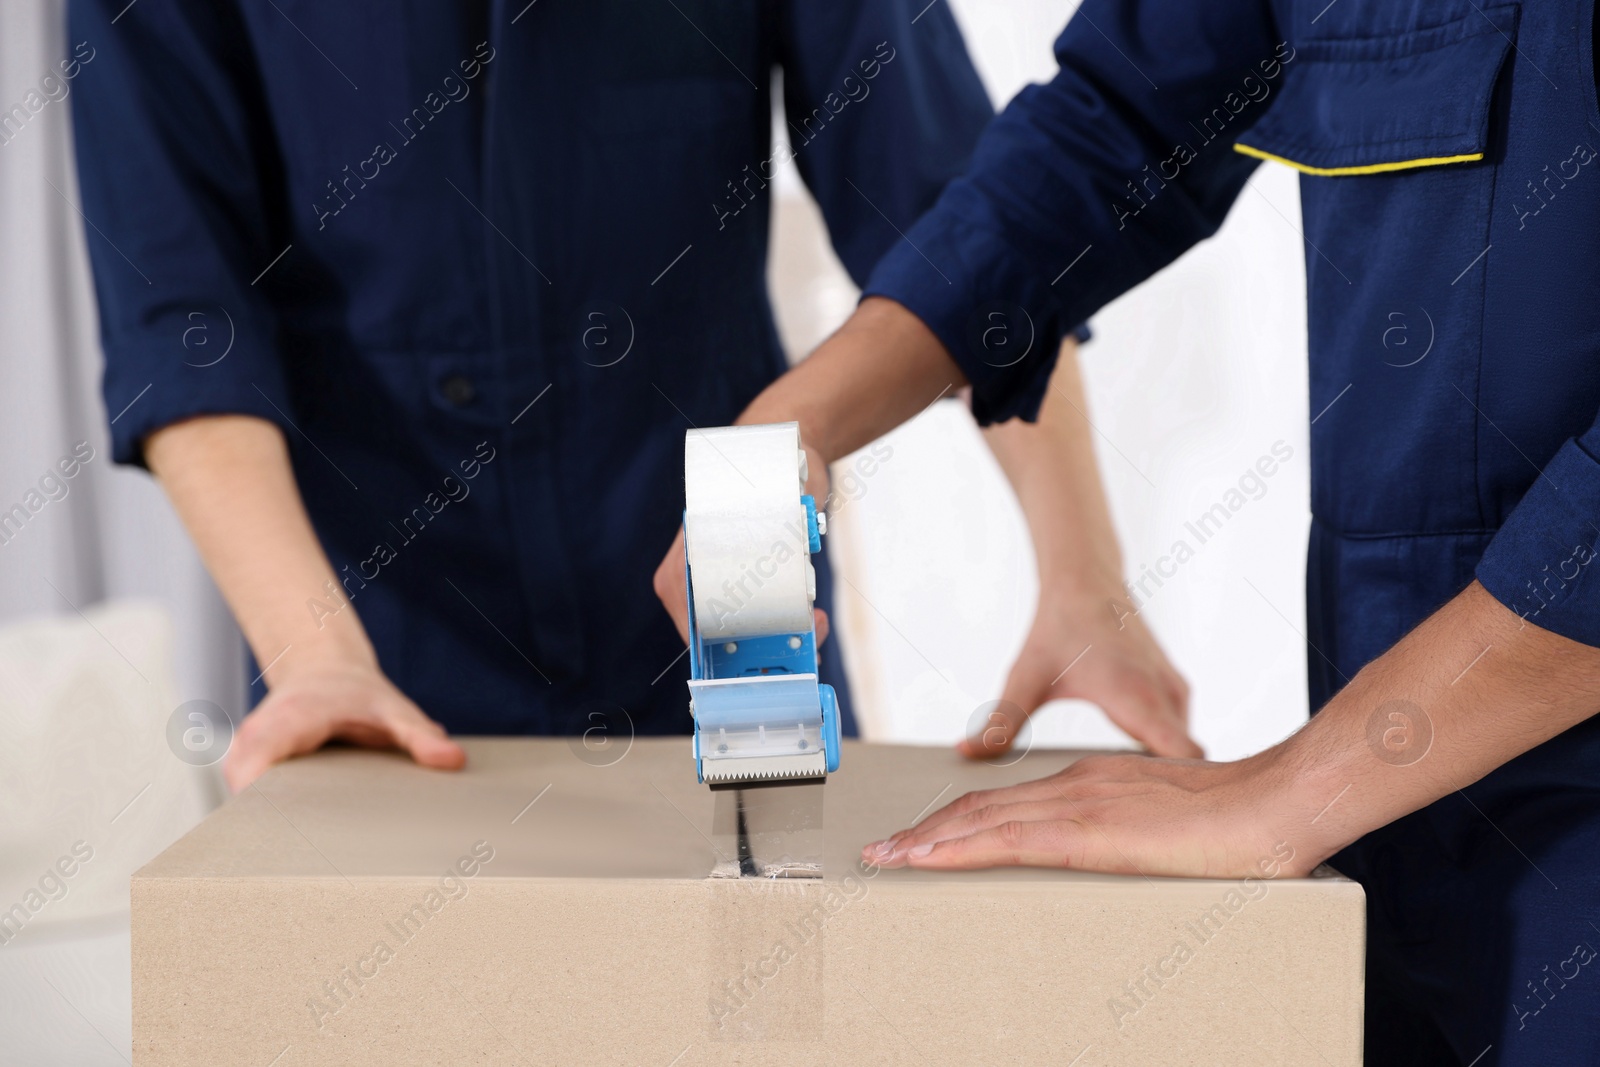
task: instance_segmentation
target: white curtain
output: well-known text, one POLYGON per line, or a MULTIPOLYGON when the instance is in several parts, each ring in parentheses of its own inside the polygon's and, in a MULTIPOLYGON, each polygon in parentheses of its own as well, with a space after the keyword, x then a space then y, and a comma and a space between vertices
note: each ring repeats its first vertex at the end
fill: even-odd
MULTIPOLYGON (((174 622, 178 700, 206 699, 240 715, 244 710, 242 645, 230 617, 159 488, 145 472, 113 467, 108 450, 108 419, 98 390, 102 359, 85 240, 106 241, 80 213, 71 137, 71 82, 63 99, 56 81, 44 84, 66 54, 64 0, 5 0, 0 5, 0 121, 0 164, 0 521, 17 506, 29 516, 0 526, 0 625, 42 616, 71 615, 100 601, 133 597, 159 600, 174 622), (57 465, 85 441, 94 455, 71 480, 61 478, 57 465)), ((181 338, 173 337, 174 360, 181 358, 181 338)))
POLYGON ((49 1065, 125 1065, 130 1054, 128 873, 195 822, 222 795, 214 773, 190 769, 168 753, 164 727, 171 710, 189 700, 208 700, 239 716, 244 710, 242 646, 237 631, 158 486, 143 472, 112 467, 99 381, 102 359, 85 240, 105 241, 79 214, 71 135, 72 84, 55 77, 66 54, 64 0, 0 0, 0 659, 0 842, 0 909, 40 902, 32 893, 78 837, 94 856, 0 951, 0 1061, 49 1065))

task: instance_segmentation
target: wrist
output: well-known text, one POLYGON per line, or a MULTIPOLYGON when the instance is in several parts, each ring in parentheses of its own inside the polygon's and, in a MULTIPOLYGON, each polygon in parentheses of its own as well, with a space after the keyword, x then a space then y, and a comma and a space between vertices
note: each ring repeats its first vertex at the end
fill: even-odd
POLYGON ((1374 784, 1366 774, 1365 748, 1357 738, 1348 737, 1332 703, 1292 736, 1249 758, 1260 786, 1260 809, 1282 838, 1291 842, 1310 870, 1370 831, 1392 820, 1394 813, 1373 810, 1374 784))
POLYGON ((354 609, 346 601, 337 611, 298 621, 293 626, 273 628, 270 634, 251 638, 250 644, 269 690, 307 675, 351 668, 377 669, 376 654, 354 609))
POLYGON ((1100 623, 1108 622, 1120 629, 1139 616, 1139 606, 1122 583, 1118 571, 1110 567, 1095 567, 1080 565, 1069 568, 1054 569, 1045 567, 1041 560, 1036 617, 1052 616, 1078 622, 1100 623))
POLYGON ((965 384, 965 377, 931 330, 909 310, 885 298, 868 297, 829 339, 791 370, 766 388, 736 421, 741 425, 798 421, 803 441, 831 464, 874 441, 965 384))
POLYGON ((1248 794, 1248 805, 1258 813, 1262 839, 1284 861, 1283 876, 1305 877, 1350 842, 1329 829, 1335 824, 1329 821, 1330 800, 1335 808, 1349 796, 1340 796, 1341 786, 1328 787, 1329 776, 1307 767, 1293 744, 1295 736, 1239 762, 1243 786, 1248 794))
POLYGON ((807 455, 809 467, 808 487, 813 486, 819 476, 823 477, 825 486, 826 473, 831 463, 841 458, 829 447, 831 440, 827 432, 827 421, 801 409, 780 396, 769 395, 770 390, 758 396, 735 420, 736 425, 766 425, 793 422, 798 423, 801 446, 807 455))
POLYGON ((1101 607, 1109 603, 1121 610, 1131 609, 1131 600, 1122 579, 1120 561, 1111 559, 1093 559, 1080 554, 1067 554, 1067 558, 1055 559, 1041 556, 1037 561, 1041 601, 1047 597, 1069 602, 1081 602, 1101 607))

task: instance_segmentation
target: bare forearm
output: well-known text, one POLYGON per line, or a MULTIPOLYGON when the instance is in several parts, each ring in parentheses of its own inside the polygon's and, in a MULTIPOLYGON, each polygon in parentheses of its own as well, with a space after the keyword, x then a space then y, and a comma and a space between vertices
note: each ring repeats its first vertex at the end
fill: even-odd
POLYGON ((1475 582, 1384 655, 1364 669, 1299 733, 1259 758, 1271 762, 1295 799, 1285 817, 1311 836, 1324 856, 1363 834, 1478 780, 1495 768, 1600 711, 1600 651, 1525 623, 1475 582))
POLYGON ((1066 340, 1035 423, 1013 420, 986 427, 983 434, 1017 495, 1032 534, 1041 586, 1097 595, 1103 592, 1121 596, 1122 561, 1094 452, 1075 339, 1066 340))
POLYGON ((252 416, 207 416, 173 424, 153 433, 144 446, 148 463, 169 496, 263 667, 292 647, 284 666, 323 654, 372 661, 372 648, 350 605, 332 614, 312 612, 307 605, 313 598, 328 604, 346 603, 329 595, 330 582, 337 590, 337 578, 314 533, 296 485, 283 435, 275 425, 252 416))
POLYGON ((737 420, 742 424, 800 421, 802 440, 828 462, 844 457, 907 421, 940 396, 949 395, 966 384, 964 376, 933 333, 904 307, 883 298, 865 299, 851 318, 807 359, 760 394, 737 420))

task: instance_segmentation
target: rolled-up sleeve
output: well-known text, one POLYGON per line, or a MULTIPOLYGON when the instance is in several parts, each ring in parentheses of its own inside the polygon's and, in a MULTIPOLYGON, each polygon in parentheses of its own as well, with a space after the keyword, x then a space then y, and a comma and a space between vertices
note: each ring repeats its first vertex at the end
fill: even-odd
POLYGON ((1049 83, 1025 88, 987 129, 969 167, 875 268, 865 293, 895 300, 924 320, 972 382, 973 411, 981 423, 1035 416, 1057 356, 1052 340, 1216 231, 1255 163, 1231 150, 1232 140, 1258 116, 1241 115, 1224 137, 1209 138, 1193 123, 1240 94, 1241 81, 1283 58, 1272 10, 1263 0, 1086 0, 1055 44, 1060 71, 1049 83))
POLYGON ((144 438, 166 424, 201 414, 250 413, 283 425, 291 416, 279 354, 276 319, 259 276, 290 243, 268 188, 277 156, 254 62, 236 7, 230 0, 145 0, 132 8, 123 0, 73 0, 68 16, 72 39, 92 46, 92 58, 81 67, 72 100, 79 182, 106 362, 103 385, 116 461, 141 464, 144 438))
POLYGON ((1595 558, 1600 548, 1600 427, 1599 423, 1581 436, 1567 441, 1540 473, 1491 542, 1476 569, 1476 577, 1486 590, 1506 607, 1540 627, 1589 646, 1600 646, 1600 564, 1595 558))

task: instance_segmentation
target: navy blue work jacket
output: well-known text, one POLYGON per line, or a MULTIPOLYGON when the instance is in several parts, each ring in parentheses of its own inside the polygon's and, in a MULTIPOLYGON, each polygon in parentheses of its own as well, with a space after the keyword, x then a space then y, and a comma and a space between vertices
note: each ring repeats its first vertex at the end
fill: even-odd
POLYGON ((1590 32, 1593 4, 1572 0, 1480 5, 1473 0, 1087 0, 1055 44, 1061 70, 1050 83, 1027 88, 987 130, 969 169, 877 268, 867 290, 902 302, 933 327, 972 381, 980 420, 1035 412, 1055 353, 1045 345, 1019 362, 989 358, 980 327, 998 309, 1023 310, 1041 328, 1082 319, 1213 233, 1263 158, 1300 169, 1309 306, 1313 521, 1308 576, 1312 707, 1476 577, 1497 599, 1532 623, 1588 645, 1600 645, 1600 568, 1593 565, 1600 532, 1600 238, 1600 137, 1590 32))
MULTIPOLYGON (((139 463, 144 437, 176 419, 207 413, 249 413, 283 426, 304 501, 344 588, 283 591, 320 615, 350 596, 395 683, 453 732, 558 733, 622 709, 641 734, 688 730, 684 646, 651 591, 652 574, 680 522, 684 430, 726 424, 785 367, 766 290, 774 69, 780 69, 793 158, 824 213, 837 254, 858 281, 962 167, 992 111, 947 8, 901 0, 604 2, 295 0, 73 0, 70 39, 94 46, 73 93, 80 177, 106 352, 105 394, 118 461, 139 463)), ((825 645, 824 677, 843 687, 837 641, 825 645)))
MULTIPOLYGON (((1592 0, 1086 0, 1057 42, 1059 75, 1022 93, 987 130, 967 171, 876 269, 867 290, 902 302, 929 324, 972 379, 975 413, 991 420, 1036 411, 1053 353, 1042 347, 1020 360, 997 358, 984 341, 996 318, 1044 330, 1088 315, 1214 232, 1263 158, 1300 169, 1309 327, 1312 521, 1307 572, 1308 669, 1312 709, 1475 578, 1532 626, 1600 646, 1600 428, 1600 118, 1596 98, 1592 0)), ((1590 998, 1534 984, 1588 938, 1600 890, 1600 717, 1595 717, 1345 848, 1330 860, 1367 892, 1365 1062, 1373 1067, 1446 1063, 1512 1066, 1595 1062, 1600 1026, 1590 998)), ((1398 776, 1422 773, 1434 734, 1424 707, 1397 700, 1369 710, 1369 746, 1398 776)), ((1476 665, 1437 663, 1414 685, 1426 701, 1476 665)), ((1215 607, 1220 620, 1256 600, 1243 584, 1215 607)))

